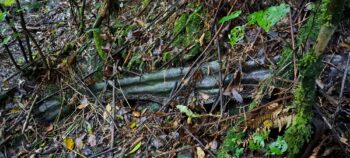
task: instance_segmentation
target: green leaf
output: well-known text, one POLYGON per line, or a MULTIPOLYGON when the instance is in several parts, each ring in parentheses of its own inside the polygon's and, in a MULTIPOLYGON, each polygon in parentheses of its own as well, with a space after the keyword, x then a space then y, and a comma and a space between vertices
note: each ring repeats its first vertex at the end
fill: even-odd
POLYGON ((281 155, 285 152, 286 152, 288 148, 288 144, 286 142, 283 138, 284 137, 278 136, 277 140, 268 145, 268 147, 267 154, 270 155, 281 155))
POLYGON ((201 115, 194 113, 186 106, 182 105, 177 105, 176 108, 180 110, 180 112, 184 113, 189 117, 195 118, 196 117, 201 117, 201 115))
POLYGON ((1 44, 4 45, 8 44, 9 40, 10 42, 11 37, 10 36, 6 36, 3 40, 2 42, 1 40, 1 44))
POLYGON ((141 147, 142 143, 141 140, 139 143, 134 146, 132 150, 128 153, 126 154, 129 155, 134 153, 141 147))
POLYGON ((10 6, 15 3, 15 0, 0 0, 0 4, 2 4, 6 6, 10 6))
POLYGON ((5 18, 8 13, 9 12, 0 12, 0 22, 2 22, 5 18))
POLYGON ((271 29, 271 27, 275 25, 275 24, 286 16, 286 15, 290 10, 290 6, 284 3, 283 3, 278 6, 272 6, 265 10, 252 13, 253 14, 248 15, 248 25, 257 24, 261 27, 267 32, 271 29))
POLYGON ((231 30, 229 35, 230 43, 232 47, 238 42, 243 39, 245 34, 244 30, 245 26, 237 26, 235 27, 231 30))
POLYGON ((234 19, 238 17, 241 13, 241 10, 238 10, 234 12, 229 15, 224 17, 219 20, 219 23, 223 23, 234 19))

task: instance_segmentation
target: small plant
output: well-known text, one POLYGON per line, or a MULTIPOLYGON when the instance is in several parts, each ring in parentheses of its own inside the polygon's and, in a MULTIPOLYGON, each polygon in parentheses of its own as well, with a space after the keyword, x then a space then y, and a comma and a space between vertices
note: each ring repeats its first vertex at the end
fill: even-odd
POLYGON ((9 6, 10 6, 16 2, 15 0, 0 0, 0 5, 9 6))
POLYGON ((234 156, 239 157, 243 154, 244 150, 244 149, 242 146, 244 138, 244 133, 240 132, 238 127, 231 127, 233 128, 229 129, 223 143, 220 147, 218 151, 217 156, 219 158, 225 158, 230 157, 230 153, 232 153, 234 156))
MULTIPOLYGON (((286 16, 290 9, 288 5, 284 3, 283 3, 278 6, 272 6, 265 10, 255 12, 247 16, 248 20, 249 21, 245 24, 241 26, 235 26, 230 32, 229 37, 231 46, 234 47, 235 44, 240 41, 244 38, 244 31, 246 26, 249 25, 257 24, 258 25, 264 29, 264 31, 268 32, 271 28, 273 26, 279 21, 286 16)), ((223 23, 229 21, 230 21, 236 18, 241 14, 241 13, 240 9, 231 14, 220 19, 219 23, 223 23)))
POLYGON ((287 151, 288 147, 287 143, 286 142, 283 138, 284 137, 278 136, 277 140, 276 141, 271 143, 270 145, 269 143, 266 153, 269 155, 281 155, 285 152, 287 151))

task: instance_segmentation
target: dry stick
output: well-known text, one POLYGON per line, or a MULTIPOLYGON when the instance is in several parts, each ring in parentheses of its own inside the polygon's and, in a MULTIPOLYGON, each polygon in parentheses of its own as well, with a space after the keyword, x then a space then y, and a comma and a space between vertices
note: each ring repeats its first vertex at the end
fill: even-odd
MULTIPOLYGON (((26 34, 25 33, 25 37, 27 45, 28 53, 30 62, 31 61, 33 61, 32 51, 31 48, 29 36, 26 34)), ((21 11, 19 12, 20 20, 20 24, 22 28, 23 29, 27 29, 26 26, 25 20, 24 19, 23 12, 21 11)), ((16 0, 16 2, 18 10, 21 10, 21 6, 19 0, 16 0)))
MULTIPOLYGON (((16 68, 20 71, 22 71, 20 67, 15 60, 7 44, 3 44, 6 52, 7 52, 10 58, 10 59, 16 68)), ((0 34, 0 40, 3 41, 3 38, 0 34)))
MULTIPOLYGON (((15 37, 18 42, 18 44, 21 50, 21 52, 23 56, 25 61, 28 62, 28 58, 26 54, 25 49, 23 45, 22 41, 19 36, 15 36, 15 37)), ((5 16, 5 19, 7 23, 10 27, 13 32, 13 33, 18 34, 19 34, 18 30, 12 25, 11 24, 10 18, 7 16, 5 16)), ((0 9, 3 13, 4 12, 6 11, 0 3, 0 9)))
MULTIPOLYGON (((182 84, 187 77, 192 73, 199 69, 199 68, 201 65, 200 60, 203 60, 205 56, 204 56, 209 49, 210 46, 218 36, 222 29, 223 29, 223 25, 222 23, 218 30, 213 37, 201 54, 200 54, 191 66, 189 70, 184 76, 181 80, 181 81, 180 85, 176 87, 173 95, 171 96, 170 97, 166 103, 161 107, 159 111, 163 110, 175 97, 184 86, 183 84, 182 84), (195 65, 198 64, 197 66, 195 65)), ((232 6, 228 14, 230 14, 233 8, 232 6)))
POLYGON ((34 106, 36 101, 38 97, 38 95, 35 95, 35 97, 31 105, 27 115, 25 121, 23 125, 22 132, 21 130, 22 134, 23 134, 26 128, 28 121, 30 117, 30 115, 34 106))
POLYGON ((293 26, 292 22, 293 24, 292 15, 290 11, 289 13, 289 17, 290 29, 292 44, 293 56, 293 60, 294 76, 294 85, 297 84, 298 76, 298 71, 296 61, 297 60, 296 57, 295 44, 294 37, 293 26))
POLYGON ((345 68, 343 77, 341 85, 341 87, 339 96, 340 100, 342 96, 343 98, 343 93, 346 81, 348 69, 350 60, 350 53, 349 51, 348 56, 347 63, 345 68))
MULTIPOLYGON (((115 97, 116 93, 115 92, 115 88, 114 83, 115 85, 115 80, 113 80, 113 84, 112 95, 113 95, 112 98, 112 103, 111 118, 111 122, 110 128, 111 132, 111 136, 110 149, 112 149, 114 145, 114 133, 115 133, 113 124, 112 123, 113 121, 114 123, 115 113, 115 108, 116 106, 115 101, 115 97)), ((114 74, 117 70, 116 66, 117 68, 117 66, 115 63, 113 66, 113 72, 114 74)), ((112 156, 112 153, 109 155, 112 156)))
MULTIPOLYGON (((22 13, 21 16, 21 22, 22 28, 24 31, 26 35, 27 36, 32 40, 34 44, 37 49, 39 54, 43 60, 44 62, 45 67, 49 69, 50 69, 50 67, 49 63, 43 53, 39 45, 36 40, 31 34, 26 27, 25 22, 23 15, 22 13)), ((20 4, 19 0, 16 0, 17 6, 20 10, 20 4)))

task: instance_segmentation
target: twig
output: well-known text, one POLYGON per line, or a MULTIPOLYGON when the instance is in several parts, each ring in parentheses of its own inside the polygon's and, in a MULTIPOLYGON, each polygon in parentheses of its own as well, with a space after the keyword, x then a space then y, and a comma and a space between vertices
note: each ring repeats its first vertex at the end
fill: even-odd
POLYGON ((22 134, 23 134, 26 128, 28 121, 30 117, 31 111, 32 113, 33 106, 34 106, 37 99, 38 99, 38 95, 36 95, 32 103, 28 112, 24 123, 22 129, 22 134))
MULTIPOLYGON (((111 118, 110 117, 111 121, 110 129, 111 131, 111 137, 110 148, 112 149, 114 145, 114 133, 115 133, 113 124, 111 123, 114 122, 115 118, 114 120, 115 116, 115 106, 116 108, 115 101, 115 94, 116 96, 115 89, 115 85, 114 87, 115 81, 113 80, 112 96, 112 103, 111 118)), ((116 71, 117 67, 116 69, 117 65, 115 63, 113 66, 113 72, 114 74, 117 70, 116 71)), ((112 152, 111 155, 109 156, 112 156, 112 152)))
MULTIPOLYGON (((10 59, 16 68, 20 71, 22 71, 20 67, 17 63, 12 54, 7 44, 3 44, 6 52, 7 52, 10 58, 10 59)), ((3 41, 3 38, 0 34, 0 40, 3 41)))
MULTIPOLYGON (((25 37, 27 45, 28 53, 30 62, 31 61, 33 61, 32 51, 31 49, 30 40, 28 34, 25 34, 25 37)), ((27 30, 28 32, 24 18, 23 13, 22 11, 19 12, 20 20, 20 25, 21 25, 23 30, 27 30)), ((16 0, 18 10, 21 10, 21 6, 19 0, 16 0)))
MULTIPOLYGON (((28 62, 28 59, 26 54, 25 49, 23 45, 22 41, 19 36, 15 36, 15 37, 18 42, 18 44, 21 50, 21 52, 23 56, 25 61, 28 62)), ((12 30, 14 34, 19 34, 19 33, 16 28, 12 25, 11 24, 10 18, 7 16, 5 16, 5 19, 7 23, 10 27, 12 30)), ((4 6, 0 5, 0 10, 3 12, 7 11, 2 7, 4 6)))
POLYGON ((205 145, 195 136, 186 128, 184 127, 185 130, 187 134, 189 134, 199 145, 209 153, 209 156, 210 154, 213 158, 217 157, 209 150, 207 150, 205 149, 205 145))

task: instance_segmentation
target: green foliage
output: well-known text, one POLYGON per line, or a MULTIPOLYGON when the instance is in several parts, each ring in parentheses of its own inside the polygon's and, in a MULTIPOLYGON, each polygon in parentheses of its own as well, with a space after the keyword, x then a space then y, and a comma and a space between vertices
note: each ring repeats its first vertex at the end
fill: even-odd
POLYGON ((100 31, 101 33, 100 29, 96 28, 97 29, 92 29, 93 33, 94 40, 95 44, 95 47, 98 54, 101 59, 104 60, 106 59, 107 55, 102 49, 102 40, 100 36, 100 31))
POLYGON ((295 155, 297 155, 304 144, 305 142, 309 141, 312 132, 311 130, 310 121, 311 117, 306 115, 302 113, 298 113, 296 117, 295 117, 291 126, 286 130, 285 135, 285 141, 287 142, 288 146, 288 157, 292 158, 297 156, 295 155))
POLYGON ((1 45, 5 45, 8 44, 9 40, 10 42, 11 36, 7 36, 1 41, 0 42, 1 45))
POLYGON ((10 6, 16 2, 15 0, 0 0, 0 4, 1 4, 5 6, 10 6))
POLYGON ((2 22, 5 18, 7 16, 8 12, 1 12, 0 10, 0 22, 2 22))
POLYGON ((200 52, 200 48, 201 48, 199 43, 197 41, 196 43, 192 49, 186 54, 185 54, 183 58, 186 62, 187 61, 194 59, 200 52))
POLYGON ((234 47, 235 44, 239 41, 243 39, 245 34, 244 30, 245 26, 237 26, 235 27, 231 30, 229 35, 228 38, 229 36, 231 46, 234 47))
POLYGON ((249 140, 248 148, 253 151, 263 149, 265 146, 265 140, 267 140, 268 136, 268 132, 262 132, 260 133, 256 133, 254 134, 252 139, 249 140))
POLYGON ((225 138, 217 153, 217 157, 220 158, 225 158, 230 157, 230 153, 234 154, 236 157, 240 157, 243 152, 244 152, 244 148, 242 146, 244 137, 244 133, 240 132, 238 127, 231 127, 233 128, 229 129, 225 138))
POLYGON ((317 12, 315 11, 314 11, 307 21, 300 29, 298 35, 296 39, 296 43, 298 47, 299 46, 302 45, 305 41, 309 39, 309 40, 316 41, 318 35, 319 29, 320 31, 321 18, 317 12))
POLYGON ((175 39, 174 44, 176 46, 187 46, 191 44, 197 39, 198 39, 201 34, 200 33, 201 28, 202 30, 203 25, 201 17, 202 11, 202 6, 195 8, 195 10, 190 14, 186 14, 186 13, 182 15, 176 20, 174 25, 173 32, 175 34, 179 34, 177 38, 175 39))
POLYGON ((192 118, 201 117, 201 115, 195 113, 190 110, 187 106, 182 105, 178 105, 175 107, 181 111, 179 112, 185 113, 187 116, 192 118))
POLYGON ((166 52, 162 53, 162 60, 164 63, 168 61, 173 58, 173 53, 171 52, 166 52))
POLYGON ((293 121, 292 125, 288 128, 285 134, 285 139, 289 147, 287 152, 289 152, 288 157, 295 157, 299 153, 300 149, 303 145, 305 143, 310 139, 311 133, 311 126, 310 124, 312 116, 312 105, 314 104, 315 92, 315 81, 317 77, 321 70, 321 63, 319 59, 314 52, 309 52, 300 60, 299 65, 300 79, 300 83, 294 92, 294 100, 293 104, 296 108, 297 114, 293 121))
POLYGON ((263 11, 254 12, 247 17, 249 21, 248 20, 248 25, 251 25, 256 23, 261 27, 267 32, 271 29, 272 25, 273 26, 279 21, 286 16, 286 15, 290 10, 289 6, 287 4, 283 3, 278 6, 272 6, 267 9, 263 11))
POLYGON ((277 140, 276 141, 269 144, 268 147, 267 151, 265 152, 269 155, 281 155, 285 152, 286 152, 288 148, 288 144, 286 142, 283 138, 284 137, 278 136, 277 140))
POLYGON ((229 15, 224 17, 220 19, 219 23, 223 23, 234 19, 238 17, 239 15, 240 17, 241 11, 242 10, 238 10, 234 12, 229 15))
POLYGON ((142 54, 140 53, 133 53, 133 55, 131 59, 128 63, 127 68, 130 70, 133 66, 138 65, 141 70, 142 64, 143 66, 142 54))
MULTIPOLYGON (((279 21, 286 16, 286 15, 290 10, 289 6, 287 4, 283 3, 278 6, 272 6, 267 9, 263 11, 258 11, 251 14, 247 16, 248 20, 249 21, 245 24, 241 26, 235 26, 230 32, 229 36, 231 47, 232 45, 233 48, 236 43, 244 38, 245 32, 244 32, 246 25, 250 25, 257 24, 261 27, 267 32, 279 21)), ((221 18, 219 22, 222 23, 232 20, 236 18, 241 14, 241 10, 238 10, 228 16, 221 18)))

